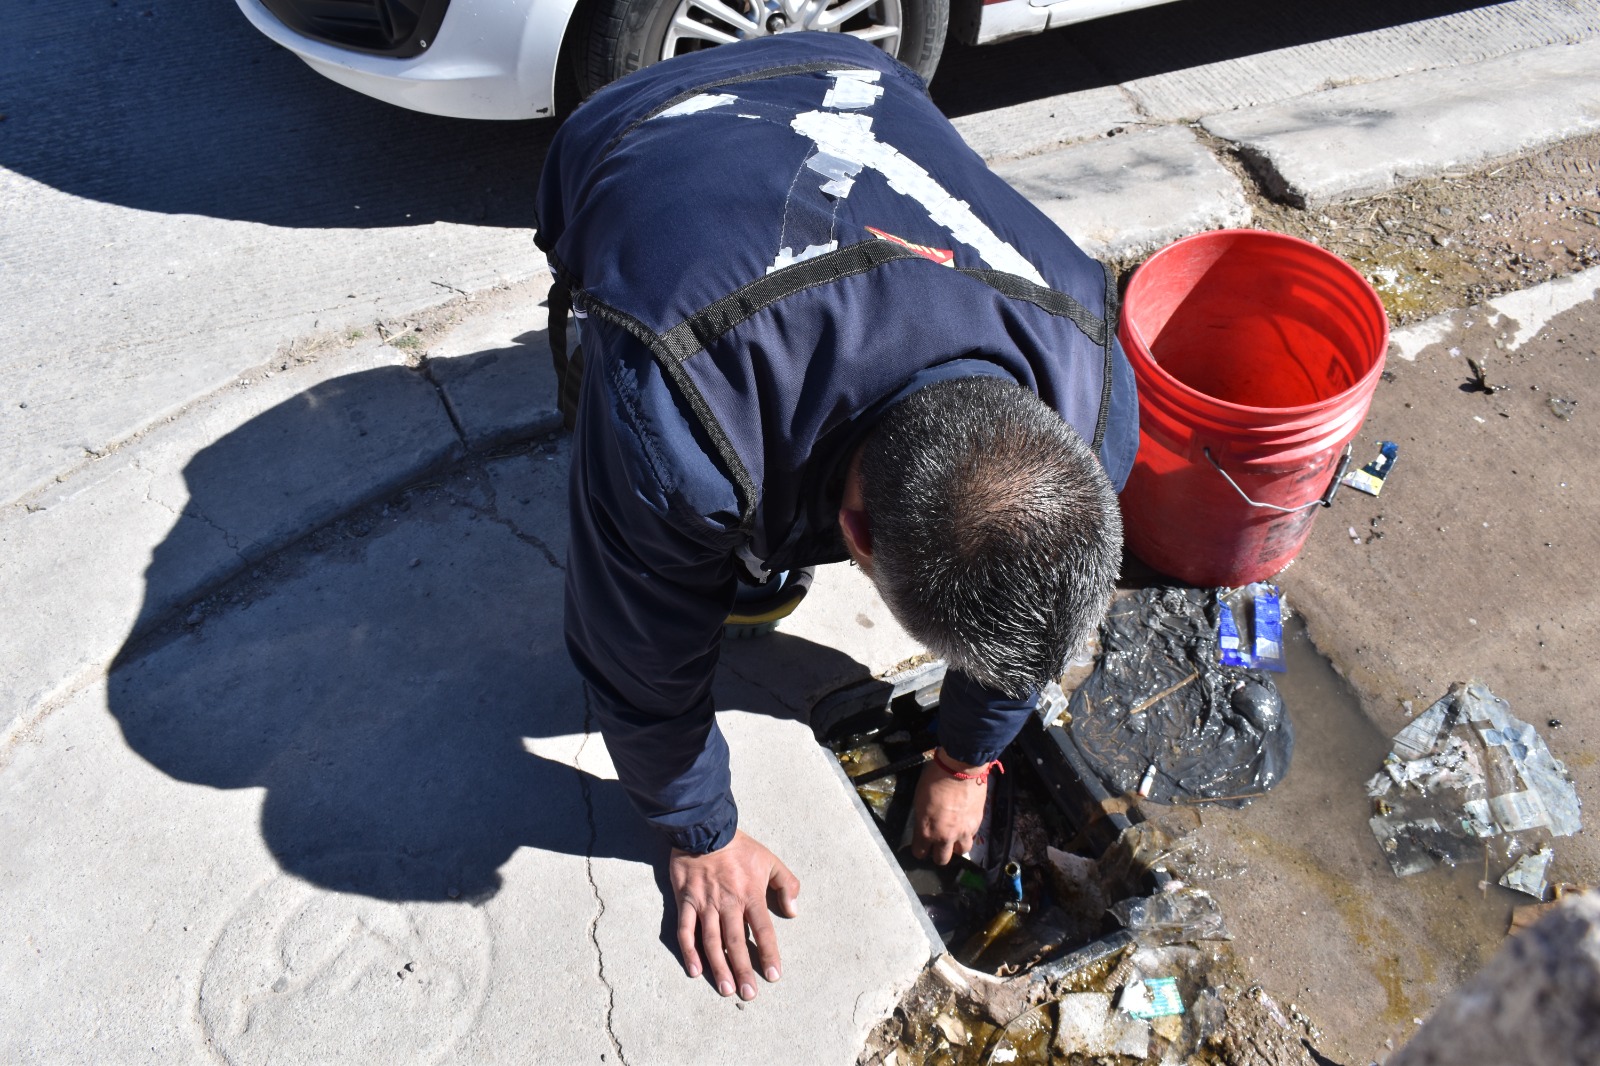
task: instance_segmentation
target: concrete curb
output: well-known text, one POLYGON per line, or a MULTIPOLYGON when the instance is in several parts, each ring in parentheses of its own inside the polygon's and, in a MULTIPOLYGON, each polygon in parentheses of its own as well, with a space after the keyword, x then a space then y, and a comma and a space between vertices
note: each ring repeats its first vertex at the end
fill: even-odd
POLYGON ((1207 117, 1201 123, 1210 133, 1235 143, 1256 169, 1271 194, 1300 206, 1313 206, 1383 191, 1407 181, 1492 162, 1600 129, 1600 41, 1588 41, 1385 82, 1317 92, 1286 103, 1207 117))
POLYGON ((1239 181, 1216 161, 1188 128, 1168 125, 993 166, 994 171, 1023 193, 1092 257, 1123 258, 1150 251, 1184 235, 1208 229, 1247 225, 1252 215, 1239 181))

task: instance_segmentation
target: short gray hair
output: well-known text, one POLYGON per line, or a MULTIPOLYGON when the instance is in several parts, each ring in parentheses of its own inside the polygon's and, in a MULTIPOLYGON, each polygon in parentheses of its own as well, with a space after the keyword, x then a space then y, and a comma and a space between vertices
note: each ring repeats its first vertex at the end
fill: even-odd
POLYGON ((890 409, 869 434, 861 453, 861 492, 871 530, 874 582, 893 614, 912 636, 975 680, 1017 699, 1025 698, 1061 673, 1065 662, 1102 619, 1121 566, 1122 522, 1116 495, 1095 453, 1058 414, 1026 388, 999 378, 979 377, 942 382, 923 388, 890 409))

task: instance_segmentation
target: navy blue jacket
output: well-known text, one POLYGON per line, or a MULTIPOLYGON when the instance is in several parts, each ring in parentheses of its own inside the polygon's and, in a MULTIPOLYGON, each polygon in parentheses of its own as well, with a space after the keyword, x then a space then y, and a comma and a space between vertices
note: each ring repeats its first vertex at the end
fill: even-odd
MULTIPOLYGON (((845 35, 799 33, 727 45, 645 68, 598 93, 565 122, 552 143, 538 193, 538 243, 571 296, 586 362, 572 451, 565 635, 623 784, 645 817, 681 848, 700 853, 727 844, 737 826, 725 742, 715 723, 710 686, 738 576, 846 558, 837 520, 844 462, 880 413, 896 400, 935 381, 979 375, 1013 380, 1036 392, 1096 447, 1115 486, 1123 485, 1137 445, 1137 408, 1131 371, 1115 340, 1106 273, 1021 196, 990 172, 928 99, 921 79, 877 48, 845 35)), ((941 742, 953 757, 974 763, 996 757, 1019 729, 1034 701, 1009 700, 952 671, 941 699, 941 742)))

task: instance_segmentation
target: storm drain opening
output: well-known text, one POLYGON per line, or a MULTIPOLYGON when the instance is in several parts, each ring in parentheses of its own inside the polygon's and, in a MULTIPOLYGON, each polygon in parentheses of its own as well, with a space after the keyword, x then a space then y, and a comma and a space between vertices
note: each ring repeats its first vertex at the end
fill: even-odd
POLYGON ((915 789, 937 743, 939 699, 946 664, 937 660, 839 690, 817 702, 809 719, 817 739, 833 753, 927 918, 936 959, 890 1017, 872 1033, 858 1061, 866 1066, 923 1064, 1062 1063, 1104 1061, 1228 1063, 1231 1043, 1278 1049, 1265 1063, 1316 1063, 1305 1037, 1316 1033, 1291 1004, 1282 1006, 1238 972, 1219 905, 1205 889, 1184 883, 1202 813, 1245 806, 1284 778, 1294 742, 1287 716, 1269 672, 1282 667, 1229 644, 1235 624, 1259 632, 1277 604, 1260 589, 1220 595, 1210 590, 1154 588, 1121 593, 1095 643, 1050 687, 993 774, 983 823, 973 849, 942 868, 911 854, 915 789), (1217 764, 1180 757, 1185 749, 1215 752, 1217 764))
POLYGON ((972 850, 943 867, 911 856, 912 810, 917 783, 935 746, 940 689, 946 667, 936 660, 889 681, 868 681, 827 697, 814 708, 811 721, 819 739, 835 754, 863 805, 891 849, 945 949, 964 966, 992 973, 1012 973, 1071 952, 1117 930, 1107 907, 1121 899, 1161 891, 1167 875, 1124 861, 1090 872, 1133 827, 1129 816, 1102 788, 1098 796, 1079 774, 1057 772, 1064 750, 1050 740, 1035 718, 1003 760, 1007 772, 992 774, 984 821, 972 850))
POLYGON ((916 785, 936 741, 938 702, 945 666, 936 660, 887 680, 870 680, 829 695, 815 706, 810 720, 819 740, 835 754, 868 816, 878 828, 945 951, 890 1021, 875 1034, 861 1061, 880 1062, 896 1046, 896 1062, 1046 1062, 1065 1019, 1111 1053, 1146 1055, 1153 1035, 1165 1045, 1192 1047, 1206 1035, 1207 954, 1184 944, 1225 934, 1216 906, 1205 893, 1183 888, 1162 868, 1161 857, 1199 818, 1177 807, 1146 820, 1105 790, 1054 725, 1033 717, 1004 757, 1006 772, 993 775, 982 829, 972 851, 941 868, 911 855, 911 817, 916 785))

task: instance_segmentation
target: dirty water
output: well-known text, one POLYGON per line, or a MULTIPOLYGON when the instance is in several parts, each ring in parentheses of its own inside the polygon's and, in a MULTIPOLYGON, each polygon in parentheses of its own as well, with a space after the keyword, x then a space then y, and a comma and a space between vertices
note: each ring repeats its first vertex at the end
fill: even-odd
POLYGON ((1172 856, 1173 873, 1207 887, 1219 900, 1235 935, 1235 951, 1264 986, 1292 993, 1352 1059, 1369 1060, 1374 1025, 1383 1029, 1377 1040, 1398 1044, 1445 992, 1478 969, 1505 940, 1512 908, 1528 900, 1495 884, 1508 863, 1489 855, 1403 879, 1394 877, 1367 823, 1373 808, 1365 787, 1392 744, 1362 711, 1355 693, 1316 649, 1298 617, 1285 627, 1287 671, 1276 679, 1297 734, 1295 768, 1272 795, 1241 810, 1207 810, 1204 828, 1187 839, 1186 853, 1172 856), (1283 938, 1284 914, 1300 913, 1300 936, 1283 938))

